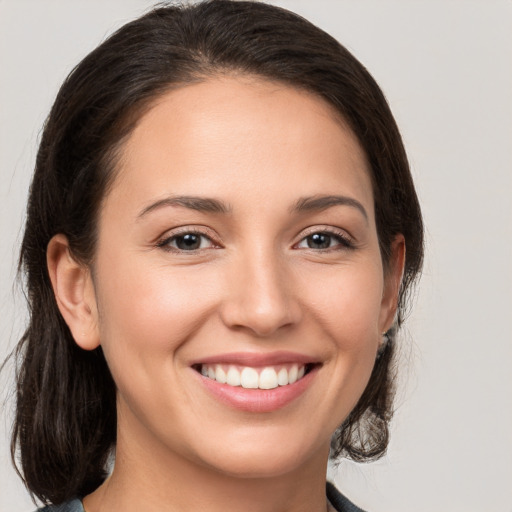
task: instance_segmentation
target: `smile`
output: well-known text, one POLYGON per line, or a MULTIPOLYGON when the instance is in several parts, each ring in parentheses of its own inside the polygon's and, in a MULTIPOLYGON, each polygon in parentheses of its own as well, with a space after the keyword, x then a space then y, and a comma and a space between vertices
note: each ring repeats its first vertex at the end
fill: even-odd
POLYGON ((260 389, 265 390, 274 389, 280 386, 286 386, 294 383, 303 378, 306 373, 310 370, 311 365, 305 364, 293 364, 272 366, 258 367, 216 364, 201 364, 199 371, 203 376, 229 386, 236 387, 241 387, 247 389, 260 389))
POLYGON ((229 353, 206 357, 199 361, 193 361, 191 367, 207 394, 230 408, 252 413, 269 413, 280 409, 294 402, 306 393, 316 379, 323 364, 314 356, 284 351, 277 351, 270 353, 229 353))

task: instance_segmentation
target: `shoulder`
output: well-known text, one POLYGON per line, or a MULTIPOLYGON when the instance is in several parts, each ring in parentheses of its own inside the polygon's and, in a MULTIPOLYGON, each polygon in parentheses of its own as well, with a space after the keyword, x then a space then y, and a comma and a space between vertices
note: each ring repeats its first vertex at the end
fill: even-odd
POLYGON ((35 512, 84 512, 84 509, 82 503, 78 498, 73 500, 69 501, 59 505, 50 505, 39 509, 35 512))
POLYGON ((326 489, 327 497, 337 512, 366 512, 361 509, 355 505, 336 489, 336 488, 331 482, 327 482, 326 489))

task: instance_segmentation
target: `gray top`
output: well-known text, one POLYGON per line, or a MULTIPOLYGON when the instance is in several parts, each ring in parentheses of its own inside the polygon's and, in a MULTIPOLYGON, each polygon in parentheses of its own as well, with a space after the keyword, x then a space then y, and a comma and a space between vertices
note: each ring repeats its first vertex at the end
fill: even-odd
POLYGON ((80 499, 75 499, 59 505, 50 505, 39 509, 35 512, 84 512, 84 508, 80 499))
MULTIPOLYGON (((327 497, 337 512, 365 512, 356 506, 337 490, 332 483, 327 482, 326 487, 326 491, 327 497)), ((39 509, 35 512, 85 512, 82 503, 80 499, 75 499, 60 505, 50 505, 39 509)))

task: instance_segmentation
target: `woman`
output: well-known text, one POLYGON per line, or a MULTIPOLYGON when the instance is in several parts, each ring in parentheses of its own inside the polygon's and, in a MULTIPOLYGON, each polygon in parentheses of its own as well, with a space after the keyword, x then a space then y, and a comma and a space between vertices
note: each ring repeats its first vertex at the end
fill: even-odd
POLYGON ((393 386, 392 361, 394 340, 402 319, 408 293, 422 262, 422 221, 400 134, 380 89, 359 62, 328 35, 296 15, 265 4, 216 0, 187 7, 161 7, 122 28, 81 62, 62 86, 45 126, 30 195, 21 259, 27 282, 31 321, 18 349, 20 360, 13 452, 18 449, 27 489, 47 504, 67 504, 59 510, 251 510, 348 511, 359 510, 329 484, 326 498, 325 477, 328 456, 370 460, 383 454, 387 445, 393 386))

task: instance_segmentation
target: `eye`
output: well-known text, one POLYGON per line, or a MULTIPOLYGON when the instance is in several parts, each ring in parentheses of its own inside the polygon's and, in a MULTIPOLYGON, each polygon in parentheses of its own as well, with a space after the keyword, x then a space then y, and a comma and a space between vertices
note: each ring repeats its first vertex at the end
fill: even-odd
POLYGON ((177 251, 190 252, 215 247, 215 245, 211 239, 203 233, 191 231, 189 231, 176 234, 166 238, 157 244, 160 247, 166 250, 173 251, 177 251))
POLYGON ((325 231, 317 231, 319 232, 314 232, 305 237, 297 244, 296 248, 302 248, 320 250, 327 250, 337 248, 343 249, 344 248, 352 248, 353 244, 346 234, 325 231))

